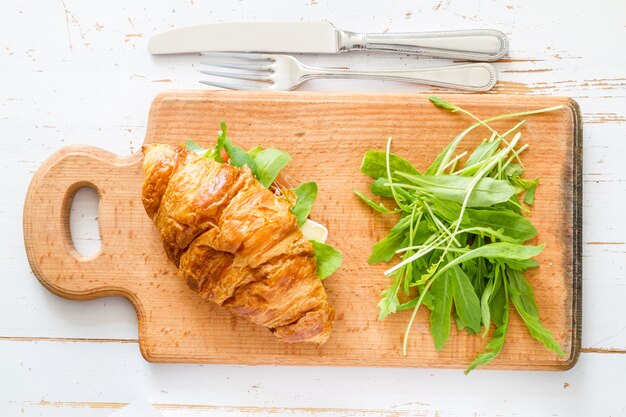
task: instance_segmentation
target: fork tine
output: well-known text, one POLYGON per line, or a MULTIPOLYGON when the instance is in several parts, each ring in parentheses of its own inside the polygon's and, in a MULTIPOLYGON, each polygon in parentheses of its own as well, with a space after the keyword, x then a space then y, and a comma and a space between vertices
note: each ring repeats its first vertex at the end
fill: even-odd
POLYGON ((221 58, 219 57, 229 58, 233 58, 246 59, 258 61, 266 61, 273 60, 273 56, 269 54, 255 53, 242 53, 220 52, 201 52, 202 56, 221 58))
POLYGON ((266 71, 271 69, 271 64, 264 65, 254 64, 242 64, 229 62, 211 61, 204 61, 200 63, 204 64, 203 65, 234 69, 252 70, 255 71, 266 71))
POLYGON ((245 82, 227 83, 215 81, 211 81, 201 80, 200 83, 211 86, 228 89, 235 90, 258 90, 269 89, 272 84, 266 84, 251 82, 245 82))
POLYGON ((231 72, 217 71, 199 70, 199 72, 206 75, 227 78, 248 80, 263 81, 271 81, 271 76, 263 73, 241 73, 231 72))

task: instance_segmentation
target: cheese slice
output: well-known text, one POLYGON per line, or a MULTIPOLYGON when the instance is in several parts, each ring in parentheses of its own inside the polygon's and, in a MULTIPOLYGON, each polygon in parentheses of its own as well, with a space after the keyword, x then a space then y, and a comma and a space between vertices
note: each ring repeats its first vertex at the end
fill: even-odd
POLYGON ((300 228, 303 234, 305 239, 310 240, 314 240, 322 243, 326 242, 328 235, 328 229, 323 225, 309 219, 307 219, 300 228))

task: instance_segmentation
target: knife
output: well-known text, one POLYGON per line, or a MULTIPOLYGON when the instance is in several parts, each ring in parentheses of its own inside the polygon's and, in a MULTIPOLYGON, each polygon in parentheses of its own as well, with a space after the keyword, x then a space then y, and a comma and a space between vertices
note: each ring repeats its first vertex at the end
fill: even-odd
POLYGON ((207 51, 301 53, 334 53, 358 50, 386 51, 444 58, 483 61, 494 61, 503 57, 508 49, 508 40, 505 34, 499 31, 486 29, 430 32, 400 33, 357 33, 336 29, 330 22, 252 22, 207 24, 173 29, 156 35, 149 41, 148 50, 153 54, 194 53, 207 51))

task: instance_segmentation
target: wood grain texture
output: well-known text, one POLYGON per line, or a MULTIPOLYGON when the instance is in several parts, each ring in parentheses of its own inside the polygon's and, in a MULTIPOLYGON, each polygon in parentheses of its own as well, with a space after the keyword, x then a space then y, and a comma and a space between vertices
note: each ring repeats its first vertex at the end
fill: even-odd
MULTIPOLYGON (((140 153, 124 159, 92 147, 66 147, 50 158, 35 175, 27 195, 24 214, 25 243, 31 266, 37 277, 52 291, 67 298, 86 299, 116 294, 130 299, 138 313, 140 349, 146 360, 162 362, 234 363, 255 364, 465 367, 481 349, 486 340, 455 331, 442 353, 435 353, 424 310, 412 334, 408 357, 400 356, 402 333, 409 315, 401 314, 377 322, 376 301, 388 281, 382 274, 386 265, 367 265, 371 245, 386 234, 393 222, 373 213, 350 193, 353 188, 366 190, 369 180, 359 173, 360 160, 367 149, 384 147, 386 136, 394 136, 394 150, 422 168, 470 121, 459 115, 451 115, 431 106, 426 95, 206 92, 175 91, 159 95, 152 104, 145 143, 180 143, 189 137, 206 146, 214 140, 219 120, 227 121, 231 138, 245 146, 273 146, 289 151, 294 159, 285 174, 294 185, 309 179, 318 182, 320 193, 312 217, 330 227, 330 242, 344 252, 344 264, 340 271, 325 282, 331 302, 337 310, 335 329, 329 342, 320 348, 304 344, 284 344, 266 330, 240 320, 195 295, 175 273, 175 268, 166 260, 157 231, 143 211, 140 196, 142 178, 140 153), (84 259, 73 250, 67 224, 69 203, 74 192, 83 185, 95 187, 101 198, 99 219, 102 248, 96 258, 84 259)), ((576 104, 567 98, 445 95, 446 99, 465 107, 482 117, 507 112, 565 104, 564 111, 532 117, 523 128, 523 140, 532 146, 525 156, 528 177, 541 177, 532 219, 539 231, 537 242, 546 242, 546 249, 538 258, 542 266, 530 274, 544 323, 551 329, 570 357, 560 359, 531 338, 514 313, 505 349, 491 367, 513 369, 566 369, 574 365, 580 349, 580 170, 579 113, 576 104)), ((480 132, 468 139, 467 146, 474 144, 487 133, 480 132)), ((493 126, 505 130, 512 122, 501 122, 493 126)))

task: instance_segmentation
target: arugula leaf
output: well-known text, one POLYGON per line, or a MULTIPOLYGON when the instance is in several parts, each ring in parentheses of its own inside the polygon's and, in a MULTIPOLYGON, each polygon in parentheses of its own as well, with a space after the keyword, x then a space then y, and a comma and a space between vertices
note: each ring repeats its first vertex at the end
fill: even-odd
MULTIPOLYGON (((487 262, 484 258, 478 258, 473 261, 463 263, 469 275, 474 277, 473 285, 476 293, 478 295, 482 294, 486 285, 485 279, 486 281, 491 275, 494 268, 491 263, 487 262), (474 272, 470 273, 473 267, 474 272)), ((479 236, 474 236, 474 240, 472 248, 478 247, 484 245, 484 239, 479 236)))
POLYGON ((241 167, 244 165, 248 165, 254 176, 258 179, 258 171, 257 166, 254 159, 245 151, 240 147, 233 144, 229 138, 226 138, 224 142, 224 148, 229 156, 229 160, 230 164, 236 167, 241 167))
POLYGON ((273 148, 269 148, 259 152, 254 158, 257 168, 258 175, 257 178, 262 185, 267 188, 272 184, 282 169, 291 161, 291 157, 287 152, 273 148))
MULTIPOLYGON (((429 204, 431 209, 437 216, 446 220, 450 222, 453 222, 457 220, 461 214, 461 204, 452 201, 439 198, 434 195, 430 197, 424 197, 424 200, 429 204)), ((463 218, 462 225, 464 226, 468 224, 467 217, 467 213, 468 209, 466 209, 463 218)))
POLYGON ((253 158, 254 158, 264 149, 260 146, 257 146, 248 150, 248 154, 253 158))
POLYGON ((478 366, 483 366, 488 364, 498 356, 503 348, 507 333, 509 317, 509 307, 507 289, 506 285, 502 285, 498 290, 497 300, 503 300, 502 304, 497 304, 497 308, 491 307, 491 316, 497 327, 492 335, 491 339, 485 347, 486 352, 479 354, 473 362, 466 368, 465 372, 466 375, 478 366))
POLYGON ((214 152, 213 151, 214 156, 213 157, 216 162, 223 163, 224 161, 222 157, 222 150, 227 137, 226 135, 227 131, 227 127, 224 121, 220 121, 220 130, 218 133, 217 141, 214 152))
POLYGON ((503 319, 504 323, 496 328, 489 343, 485 347, 486 352, 479 354, 473 362, 468 366, 464 372, 466 375, 478 366, 484 366, 488 364, 498 356, 502 350, 506 337, 508 326, 508 309, 507 307, 505 319, 503 319))
MULTIPOLYGON (((415 264, 411 263, 406 264, 402 271, 402 275, 404 275, 402 278, 402 289, 406 295, 409 295, 411 289, 410 286, 411 279, 413 279, 413 272, 417 269, 415 264)), ((407 250, 403 256, 403 259, 413 254, 413 250, 407 250)))
MULTIPOLYGON (((394 198, 394 197, 391 185, 386 185, 388 182, 387 178, 379 178, 371 184, 370 189, 371 192, 376 195, 388 198, 394 198)), ((401 188, 396 188, 395 190, 398 197, 403 201, 412 201, 412 196, 408 192, 401 188)))
MULTIPOLYGON (((398 175, 408 180, 420 188, 430 192, 440 198, 463 204, 466 197, 468 188, 474 180, 472 177, 466 177, 451 175, 412 175, 404 173, 398 173, 398 175)), ((507 202, 515 193, 515 188, 507 181, 494 179, 489 177, 480 179, 474 188, 468 200, 467 207, 488 207, 498 203, 507 202)))
POLYGON ((496 231, 501 230, 503 234, 522 242, 529 240, 537 235, 537 230, 528 219, 518 214, 506 211, 480 209, 482 210, 468 209, 466 211, 467 218, 461 225, 465 227, 487 227, 496 231))
POLYGON ((310 242, 313 246, 317 260, 318 271, 318 275, 321 280, 323 280, 335 272, 342 264, 342 254, 331 246, 317 241, 311 240, 310 242))
POLYGON ((409 227, 410 220, 410 216, 405 216, 393 227, 387 236, 373 246, 371 255, 367 262, 370 264, 381 262, 381 261, 386 262, 392 259, 395 255, 397 250, 400 249, 405 239, 405 234, 409 227))
POLYGON ((455 311, 453 316, 458 330, 460 331, 464 330, 469 334, 474 334, 473 330, 466 326, 465 324, 455 311))
MULTIPOLYGON (((425 305, 432 311, 434 308, 434 296, 430 291, 426 291, 424 285, 418 285, 418 294, 424 294, 424 298, 421 303, 425 305)), ((399 304, 397 309, 400 311, 412 309, 417 305, 418 298, 414 298, 410 300, 403 303, 399 304)))
POLYGON ((543 343, 546 347, 561 356, 567 357, 569 355, 563 351, 560 345, 554 338, 551 332, 543 326, 540 320, 539 315, 532 288, 521 272, 510 270, 507 273, 510 289, 510 297, 512 302, 528 329, 532 337, 543 343))
POLYGON ((220 124, 220 129, 221 129, 218 133, 217 142, 215 147, 207 149, 202 147, 190 138, 186 142, 186 149, 195 153, 205 158, 215 160, 216 162, 223 163, 224 161, 221 154, 224 144, 226 140, 226 124, 222 121, 220 124))
POLYGON ((536 186, 537 188, 538 183, 535 182, 527 189, 523 200, 525 204, 530 205, 534 205, 534 201, 536 186))
POLYGON ((422 302, 425 306, 431 310, 434 308, 434 296, 428 291, 426 291, 424 286, 418 286, 418 289, 420 294, 424 293, 424 297, 422 302))
MULTIPOLYGON (((387 174, 386 151, 371 150, 366 152, 360 167, 362 173, 371 177, 374 179, 383 178, 387 179, 387 174)), ((390 153, 389 157, 390 165, 390 169, 393 175, 396 171, 410 174, 419 175, 419 171, 409 162, 400 156, 390 153)))
POLYGON ((514 178, 518 178, 523 174, 524 170, 521 166, 515 163, 512 163, 508 165, 504 171, 504 173, 507 177, 514 178))
POLYGON ((378 178, 372 183, 370 187, 370 191, 375 195, 376 195, 388 198, 393 198, 393 193, 392 195, 391 187, 384 184, 388 183, 386 178, 378 178))
POLYGON ((398 291, 401 279, 398 273, 394 280, 394 284, 388 287, 381 292, 381 298, 377 305, 379 312, 378 320, 382 320, 391 314, 396 313, 400 306, 398 295, 398 291))
POLYGON ((538 262, 532 259, 520 260, 516 260, 508 259, 503 262, 511 269, 517 271, 525 271, 528 269, 533 268, 539 266, 538 262))
POLYGON ((291 211, 295 216, 298 222, 299 228, 305 222, 311 212, 318 193, 318 188, 316 182, 307 182, 302 184, 293 190, 297 198, 295 205, 291 207, 291 211))
POLYGON ((443 276, 432 285, 431 289, 431 293, 433 297, 433 308, 430 314, 430 331, 434 341, 436 350, 441 351, 445 344, 449 336, 450 330, 450 322, 452 302, 454 290, 454 282, 453 273, 449 272, 443 276))
POLYGON ((455 310, 464 324, 477 334, 480 331, 481 319, 481 313, 480 302, 468 277, 458 265, 447 272, 452 281, 452 288, 455 310))
POLYGON ((187 139, 186 144, 186 149, 199 155, 203 156, 207 153, 208 149, 206 149, 197 144, 196 142, 191 139, 187 139))
MULTIPOLYGON (((501 142, 500 140, 495 140, 491 141, 485 141, 478 146, 472 153, 467 160, 464 167, 470 167, 474 165, 478 164, 493 156, 496 152, 501 142)), ((469 175, 466 172, 465 175, 469 175)))
POLYGON ((528 312, 530 315, 538 317, 539 315, 539 311, 534 298, 534 293, 532 287, 523 274, 517 271, 507 270, 508 283, 509 291, 511 295, 511 299, 517 298, 524 310, 528 312))
POLYGON ((355 190, 352 191, 367 204, 375 210, 379 212, 387 214, 394 213, 394 211, 392 211, 386 208, 382 202, 381 203, 377 203, 367 197, 361 193, 355 190))
POLYGON ((424 175, 436 175, 441 168, 442 170, 442 166, 445 166, 444 161, 447 161, 447 158, 453 153, 461 139, 463 138, 463 133, 458 136, 441 151, 433 161, 431 165, 427 169, 424 173, 424 175))
POLYGON ((438 97, 434 96, 430 96, 429 99, 430 100, 432 104, 443 109, 453 112, 460 110, 460 108, 438 97))
POLYGON ((505 311, 509 306, 509 290, 507 281, 504 279, 502 270, 500 270, 497 278, 494 282, 492 294, 489 301, 490 315, 492 320, 496 327, 500 326, 504 323, 503 319, 505 311))
POLYGON ((481 299, 481 316, 482 322, 484 326, 484 331, 481 337, 485 337, 488 333, 490 327, 491 321, 491 312, 489 303, 493 290, 495 277, 491 277, 486 286, 482 294, 481 299))
POLYGON ((511 296, 516 309, 522 318, 532 337, 544 344, 549 349, 563 357, 568 357, 569 355, 563 351, 559 343, 554 338, 551 331, 545 328, 538 317, 533 316, 523 309, 523 306, 516 303, 517 299, 511 296))
POLYGON ((506 261, 510 259, 515 260, 526 260, 539 254, 543 248, 543 244, 536 246, 515 244, 507 242, 496 242, 473 249, 460 255, 444 265, 438 271, 431 279, 434 279, 450 268, 472 259, 479 257, 488 258, 492 260, 501 260, 506 261))
POLYGON ((242 148, 234 144, 227 136, 227 127, 223 120, 220 124, 216 145, 213 149, 206 150, 190 140, 187 143, 187 149, 197 152, 204 152, 205 157, 209 157, 218 162, 223 163, 222 152, 223 148, 228 155, 230 164, 236 167, 240 167, 248 165, 253 174, 265 188, 269 188, 276 178, 281 170, 291 161, 291 157, 287 152, 273 148, 269 148, 265 150, 258 146, 251 149, 247 152, 242 148))
POLYGON ((471 335, 478 334, 474 330, 467 325, 465 324, 456 311, 454 313, 454 319, 458 330, 463 330, 467 333, 471 335))

